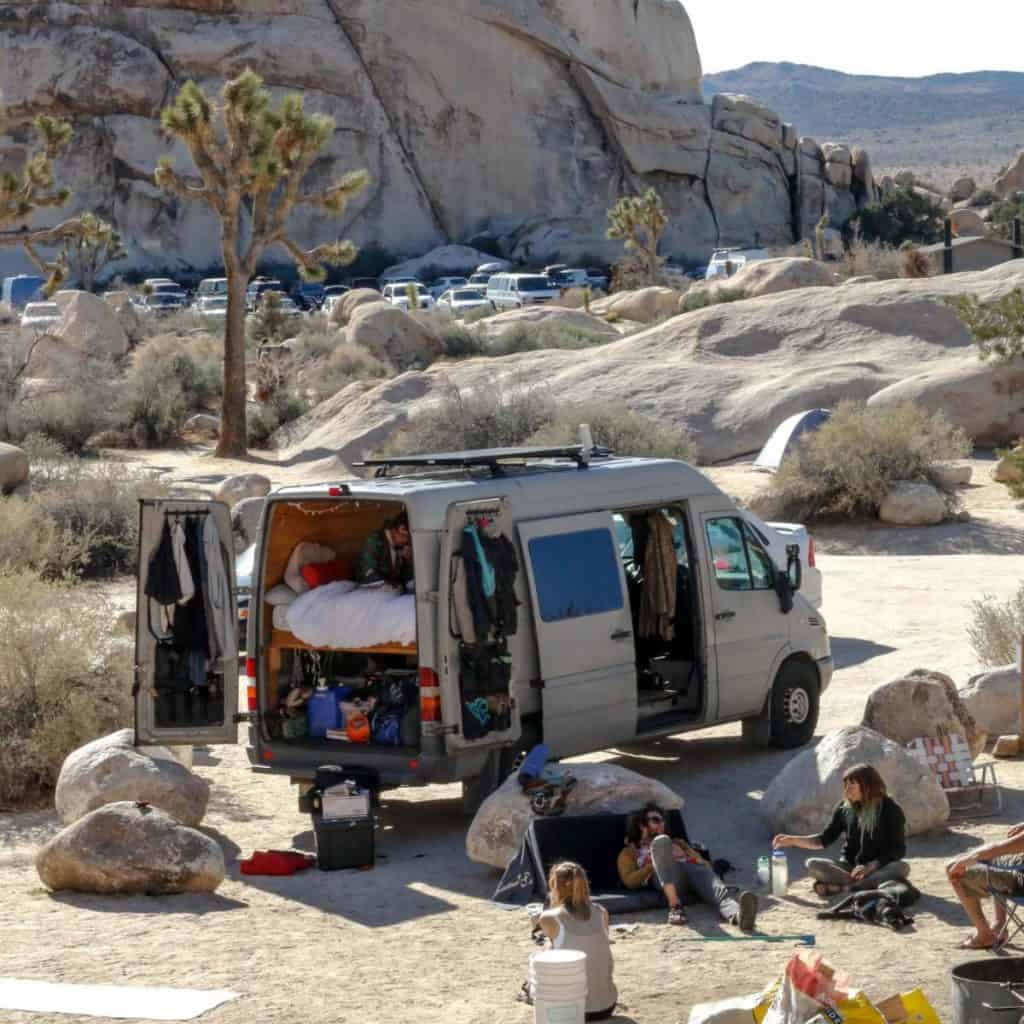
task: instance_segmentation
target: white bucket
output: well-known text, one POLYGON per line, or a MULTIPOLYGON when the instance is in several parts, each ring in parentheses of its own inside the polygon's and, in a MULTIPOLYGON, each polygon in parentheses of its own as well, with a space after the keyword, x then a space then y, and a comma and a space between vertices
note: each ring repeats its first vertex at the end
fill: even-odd
POLYGON ((587 991, 587 979, 583 977, 578 979, 569 979, 556 981, 542 978, 531 978, 531 984, 534 990, 541 996, 566 993, 575 994, 581 992, 585 995, 587 991))
POLYGON ((551 1002, 541 999, 535 1000, 535 1024, 585 1024, 585 999, 581 998, 567 1002, 551 1002))
POLYGON ((548 950, 531 955, 529 973, 534 995, 535 1015, 536 1024, 584 1024, 587 992, 586 965, 586 954, 581 951, 569 950, 548 950))
POLYGON ((586 952, 574 950, 547 950, 533 954, 530 958, 530 975, 535 977, 565 978, 585 977, 586 969, 586 952))

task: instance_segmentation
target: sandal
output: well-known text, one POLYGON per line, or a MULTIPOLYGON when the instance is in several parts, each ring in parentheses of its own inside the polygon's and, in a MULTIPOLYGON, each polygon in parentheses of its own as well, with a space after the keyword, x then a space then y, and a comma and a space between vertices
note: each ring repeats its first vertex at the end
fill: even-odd
POLYGON ((844 890, 842 886, 831 884, 821 881, 815 881, 812 887, 814 893, 821 899, 827 899, 832 896, 842 893, 844 890))
POLYGON ((998 938, 989 943, 979 942, 977 936, 973 935, 959 944, 957 948, 965 950, 991 950, 997 944, 998 938))
POLYGON ((682 906, 676 906, 669 909, 667 923, 676 926, 685 926, 688 922, 682 906))

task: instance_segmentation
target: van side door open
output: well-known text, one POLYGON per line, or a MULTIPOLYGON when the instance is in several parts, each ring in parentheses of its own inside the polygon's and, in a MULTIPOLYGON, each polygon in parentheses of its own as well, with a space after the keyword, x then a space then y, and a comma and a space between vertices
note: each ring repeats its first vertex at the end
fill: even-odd
POLYGON ((775 567, 770 555, 755 538, 740 513, 734 509, 707 513, 702 516, 702 547, 708 559, 718 685, 718 704, 717 717, 721 720, 760 713, 772 681, 772 674, 781 654, 789 643, 788 619, 781 611, 775 587, 775 567))
POLYGON ((543 738, 554 757, 602 749, 636 734, 637 715, 635 651, 630 606, 611 511, 523 522, 518 526, 530 587, 541 677, 543 712, 543 738))
POLYGON ((238 699, 238 621, 233 546, 229 508, 222 502, 195 500, 144 500, 140 502, 139 562, 137 587, 134 695, 136 742, 157 744, 236 743, 238 699))

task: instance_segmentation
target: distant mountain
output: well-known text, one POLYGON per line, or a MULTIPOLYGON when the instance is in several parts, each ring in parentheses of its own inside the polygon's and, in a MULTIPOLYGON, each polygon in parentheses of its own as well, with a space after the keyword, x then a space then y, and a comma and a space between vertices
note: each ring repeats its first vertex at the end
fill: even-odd
POLYGON ((761 62, 703 78, 705 97, 721 92, 745 93, 761 101, 795 125, 799 133, 824 141, 832 140, 861 144, 870 151, 876 172, 906 167, 946 185, 961 172, 973 173, 981 183, 989 183, 999 168, 1024 147, 1024 73, 985 71, 911 78, 851 75, 808 65, 761 62))

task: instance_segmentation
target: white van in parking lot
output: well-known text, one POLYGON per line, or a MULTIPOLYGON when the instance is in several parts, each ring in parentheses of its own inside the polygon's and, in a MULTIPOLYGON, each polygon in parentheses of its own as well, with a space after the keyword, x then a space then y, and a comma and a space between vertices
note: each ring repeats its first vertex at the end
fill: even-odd
MULTIPOLYGON (((673 460, 617 457, 581 446, 554 449, 507 449, 368 461, 373 478, 284 487, 266 498, 252 570, 245 666, 248 711, 238 716, 238 659, 227 656, 194 678, 195 660, 175 661, 176 638, 165 635, 166 619, 150 598, 166 592, 168 531, 180 525, 207 538, 205 565, 211 565, 210 537, 219 534, 225 571, 234 587, 230 514, 222 502, 145 499, 141 508, 135 686, 136 740, 148 744, 236 743, 238 721, 248 721, 248 756, 256 772, 285 774, 306 788, 319 765, 336 764, 370 777, 373 788, 461 781, 470 807, 505 778, 517 753, 543 739, 556 758, 597 751, 619 744, 742 721, 746 739, 790 749, 813 737, 821 698, 834 667, 825 622, 800 594, 801 568, 794 546, 782 571, 732 501, 693 466, 673 460), (286 603, 299 552, 314 551, 349 576, 396 521, 408 523, 412 587, 392 593, 339 581, 310 589, 286 603), (348 717, 346 729, 313 730, 304 702, 331 709, 332 693, 348 717), (358 605, 396 600, 394 634, 379 635, 380 617, 358 612, 358 605), (315 639, 300 629, 299 608, 329 630, 315 639), (494 604, 473 599, 487 575, 494 604)), ((218 629, 238 629, 234 603, 220 601, 218 629)))
POLYGON ((545 275, 539 274, 511 273, 500 273, 492 276, 487 283, 487 297, 496 310, 501 310, 518 308, 545 303, 560 296, 561 291, 557 284, 545 275))

